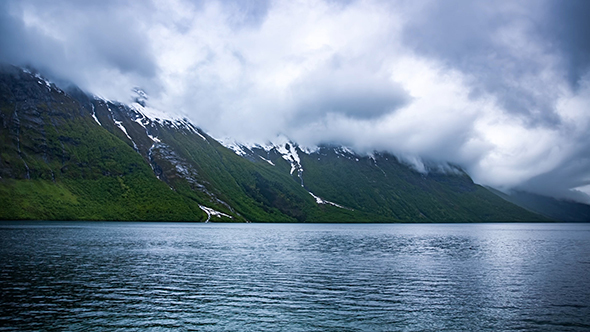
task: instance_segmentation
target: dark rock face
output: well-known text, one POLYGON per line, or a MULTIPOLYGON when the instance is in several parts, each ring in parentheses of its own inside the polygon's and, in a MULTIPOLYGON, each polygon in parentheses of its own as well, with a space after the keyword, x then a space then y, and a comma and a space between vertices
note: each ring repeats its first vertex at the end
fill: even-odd
POLYGON ((80 107, 75 102, 68 98, 62 90, 42 79, 39 75, 35 76, 17 68, 5 65, 0 67, 0 97, 0 120, 2 124, 2 131, 0 135, 4 150, 0 164, 0 177, 5 178, 24 178, 28 179, 32 177, 53 178, 53 171, 48 167, 37 166, 38 159, 48 165, 54 158, 60 155, 61 149, 54 151, 55 147, 48 144, 47 127, 52 127, 57 131, 62 119, 73 118, 72 110, 80 107))

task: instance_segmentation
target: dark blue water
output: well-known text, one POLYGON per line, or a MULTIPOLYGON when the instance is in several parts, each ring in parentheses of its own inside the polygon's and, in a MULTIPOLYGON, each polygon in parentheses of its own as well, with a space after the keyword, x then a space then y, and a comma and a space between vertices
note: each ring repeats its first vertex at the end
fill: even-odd
POLYGON ((394 225, 274 224, 92 223, 65 223, 0 223, 0 330, 257 331, 494 331, 590 331, 590 224, 398 224, 394 225))

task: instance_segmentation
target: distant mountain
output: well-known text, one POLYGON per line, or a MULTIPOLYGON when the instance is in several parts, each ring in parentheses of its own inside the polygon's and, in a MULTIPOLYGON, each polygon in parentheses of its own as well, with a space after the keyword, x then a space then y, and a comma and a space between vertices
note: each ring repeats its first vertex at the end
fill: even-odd
POLYGON ((522 191, 513 191, 508 194, 490 188, 490 190, 509 202, 516 204, 528 210, 542 215, 555 221, 570 222, 590 222, 590 205, 572 201, 560 200, 550 197, 543 196, 522 191))
POLYGON ((346 147, 324 146, 306 149, 285 138, 266 144, 245 144, 226 139, 216 140, 185 119, 180 119, 150 108, 148 96, 139 89, 134 103, 128 105, 95 97, 75 88, 64 91, 35 73, 9 66, 1 66, 0 71, 0 201, 0 219, 113 220, 158 220, 300 222, 350 222, 529 221, 546 220, 546 218, 514 205, 473 182, 467 174, 457 167, 432 165, 419 172, 386 152, 360 156, 346 147))

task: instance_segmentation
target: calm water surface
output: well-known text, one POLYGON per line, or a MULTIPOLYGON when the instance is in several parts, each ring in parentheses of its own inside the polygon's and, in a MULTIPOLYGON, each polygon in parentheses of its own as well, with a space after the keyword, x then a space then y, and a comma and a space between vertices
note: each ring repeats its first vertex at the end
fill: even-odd
POLYGON ((590 331, 590 224, 398 224, 392 225, 370 224, 202 224, 156 223, 0 223, 0 330, 245 331, 456 331, 460 330, 559 331, 590 331))

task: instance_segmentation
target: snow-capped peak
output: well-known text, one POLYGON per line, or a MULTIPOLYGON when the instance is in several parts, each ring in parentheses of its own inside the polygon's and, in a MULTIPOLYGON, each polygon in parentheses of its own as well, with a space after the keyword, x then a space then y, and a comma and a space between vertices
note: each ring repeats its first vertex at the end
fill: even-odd
POLYGON ((129 106, 134 110, 149 119, 156 122, 161 123, 165 121, 175 122, 180 120, 183 118, 177 115, 162 111, 153 107, 148 106, 147 102, 149 99, 149 97, 145 91, 140 88, 136 87, 132 89, 134 94, 132 97, 132 102, 129 106))
POLYGON ((213 138, 225 147, 235 152, 237 155, 242 156, 246 156, 247 154, 248 153, 244 150, 248 149, 245 144, 238 142, 235 140, 231 138, 225 137, 227 138, 213 138))
POLYGON ((50 91, 53 89, 61 93, 65 93, 61 89, 56 86, 55 84, 44 77, 39 73, 38 72, 34 72, 30 70, 25 68, 21 68, 22 71, 30 75, 36 79, 38 84, 42 86, 44 86, 50 91))
POLYGON ((297 148, 295 144, 291 142, 288 142, 283 144, 276 146, 277 152, 279 152, 284 159, 290 162, 291 166, 290 175, 296 170, 300 172, 304 170, 301 165, 301 161, 297 151, 297 148))
POLYGON ((206 139, 199 131, 187 118, 178 116, 174 116, 151 107, 142 105, 136 102, 129 105, 130 108, 136 112, 140 116, 141 120, 135 119, 135 121, 143 125, 146 125, 141 122, 147 122, 144 120, 150 120, 159 123, 160 125, 173 127, 177 129, 185 129, 199 136, 204 140, 206 139))
POLYGON ((129 106, 135 111, 146 117, 153 121, 161 123, 166 120, 171 121, 171 122, 177 120, 177 118, 167 113, 158 110, 154 108, 149 107, 136 102, 132 102, 129 106))
POLYGON ((231 137, 217 138, 214 137, 214 139, 227 148, 231 149, 233 151, 237 154, 241 156, 245 156, 251 153, 248 152, 254 149, 260 149, 268 152, 275 148, 276 148, 276 144, 270 142, 262 143, 255 142, 239 141, 231 137))
MULTIPOLYGON (((252 149, 260 149, 268 152, 275 150, 284 159, 291 164, 290 175, 295 171, 302 172, 303 170, 298 150, 306 153, 310 153, 318 149, 316 148, 302 149, 296 144, 283 135, 279 135, 274 139, 265 143, 240 142, 231 138, 215 139, 226 147, 230 149, 240 156, 246 156, 252 153, 252 149)), ((274 165, 272 162, 264 158, 263 159, 274 165)))

